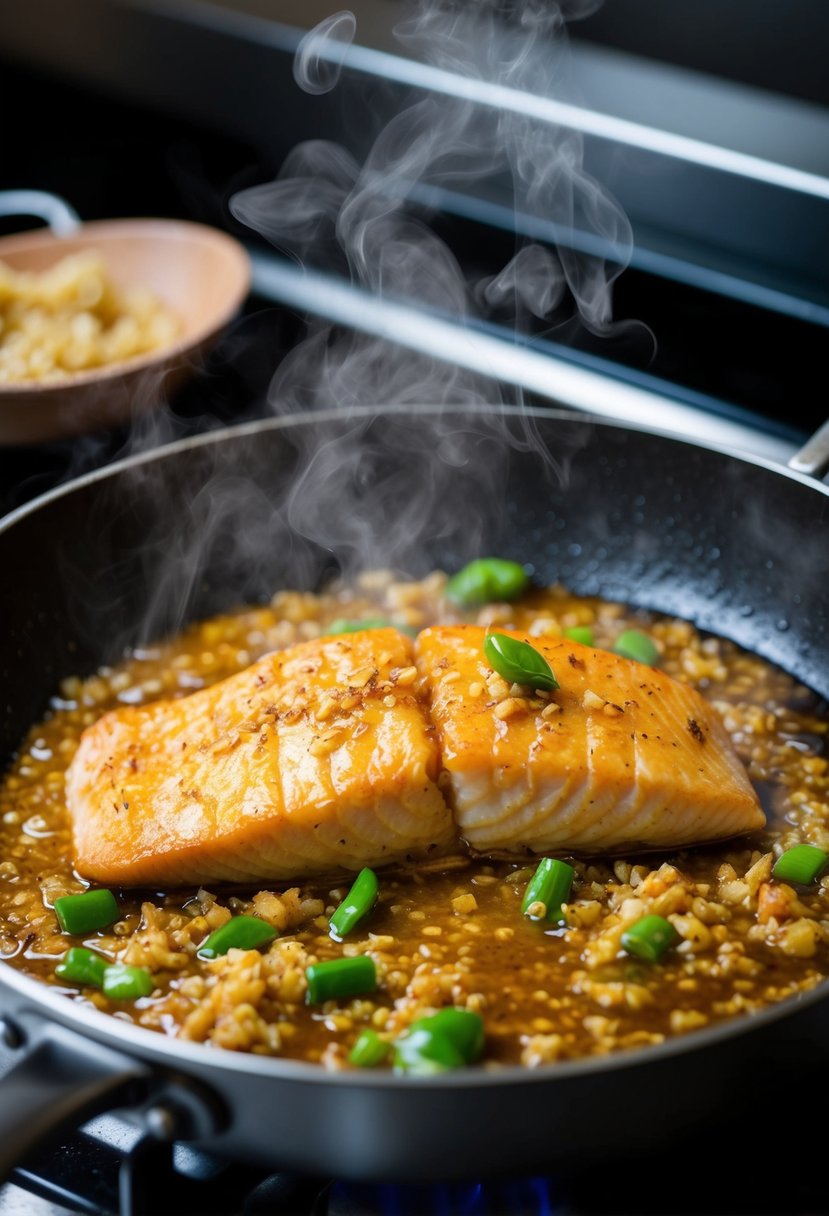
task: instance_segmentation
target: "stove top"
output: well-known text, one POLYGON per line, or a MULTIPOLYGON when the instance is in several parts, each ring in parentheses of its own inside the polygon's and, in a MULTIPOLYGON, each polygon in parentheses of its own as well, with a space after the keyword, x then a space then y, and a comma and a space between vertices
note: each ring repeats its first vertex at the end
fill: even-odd
MULTIPOLYGON (((28 0, 0 11, 0 105, 16 119, 5 133, 0 188, 41 188, 65 196, 86 220, 139 214, 177 216, 222 226, 247 242, 254 263, 254 290, 244 310, 199 373, 141 433, 116 430, 74 441, 0 451, 0 516, 69 479, 144 447, 269 415, 270 379, 318 321, 452 363, 464 348, 496 398, 609 412, 658 424, 668 417, 693 438, 728 436, 743 451, 785 461, 825 417, 825 400, 812 386, 823 381, 829 308, 826 285, 829 127, 820 39, 798 38, 815 70, 806 75, 781 54, 768 89, 747 42, 734 81, 716 78, 726 54, 723 38, 705 37, 699 14, 761 30, 755 5, 681 4, 698 44, 678 32, 673 59, 657 60, 674 18, 664 13, 636 55, 626 16, 642 16, 648 0, 608 0, 575 52, 586 92, 579 122, 598 131, 592 153, 609 175, 635 229, 634 257, 615 287, 615 312, 642 323, 599 338, 571 321, 555 327, 485 325, 460 337, 455 318, 373 303, 333 271, 304 272, 230 215, 230 197, 275 175, 288 149, 308 135, 342 136, 344 115, 360 115, 359 101, 390 105, 412 65, 386 55, 391 0, 366 0, 356 7, 367 37, 358 86, 343 105, 297 94, 290 71, 294 50, 307 25, 329 11, 317 0, 276 5, 260 0, 75 0, 69 33, 63 0, 28 0), (608 142, 606 116, 624 101, 623 126, 638 145, 608 142), (735 153, 724 171, 711 163, 726 127, 735 153), (674 137, 669 156, 655 151, 660 124, 674 137)), ((637 1159, 555 1176, 413 1186, 294 1176, 210 1158, 184 1145, 146 1145, 130 1123, 111 1115, 67 1132, 58 1144, 35 1152, 0 1189, 0 1216, 140 1216, 547 1216, 818 1216, 829 1211, 821 1168, 825 1149, 819 1120, 804 1120, 801 1159, 784 1168, 766 1161, 775 1118, 758 1097, 757 1127, 729 1130, 726 1142, 706 1128, 692 1128, 666 1160, 649 1153, 646 1128, 637 1159)), ((550 239, 541 217, 510 208, 496 190, 428 191, 417 199, 463 272, 483 278, 507 260, 517 241, 550 239)), ((357 143, 365 134, 354 120, 345 135, 357 143)), ((712 1095, 712 1105, 727 1106, 727 1095, 712 1095)), ((799 1117, 796 1096, 785 1118, 799 1117)), ((0 1076, 10 1064, 0 1048, 0 1076)))

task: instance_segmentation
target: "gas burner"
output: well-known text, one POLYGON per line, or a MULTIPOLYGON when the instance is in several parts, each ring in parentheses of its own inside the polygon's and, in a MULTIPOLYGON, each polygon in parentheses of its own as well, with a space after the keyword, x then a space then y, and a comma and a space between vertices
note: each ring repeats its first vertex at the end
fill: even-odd
POLYGON ((181 1144, 168 1146, 143 1138, 135 1128, 115 1116, 104 1116, 65 1137, 58 1145, 34 1153, 13 1174, 9 1185, 0 1188, 0 1216, 63 1216, 63 1212, 102 1216, 229 1216, 314 1216, 327 1213, 324 1180, 308 1179, 221 1161, 181 1144))
MULTIPOLYGON (((762 1195, 746 1176, 746 1169, 723 1171, 716 1138, 692 1134, 669 1159, 660 1160, 649 1153, 645 1135, 641 1159, 583 1162, 562 1176, 500 1178, 492 1180, 408 1183, 337 1180, 300 1176, 217 1159, 183 1144, 167 1146, 145 1139, 132 1125, 111 1114, 89 1122, 47 1150, 40 1150, 14 1171, 10 1183, 0 1187, 0 1216, 242 1216, 726 1216, 811 1216, 826 1209, 821 1173, 764 1177, 762 1195), (689 1160, 696 1163, 692 1174, 686 1169, 689 1160)), ((750 1142, 735 1130, 732 1148, 736 1160, 753 1161, 750 1142)), ((817 1132, 810 1143, 804 1143, 804 1159, 817 1159, 817 1132)))
POLYGON ((14 1172, 11 1183, 0 1188, 0 1216, 63 1216, 67 1213, 84 1213, 88 1216, 224 1216, 560 1216, 574 1209, 561 1203, 555 1183, 545 1178, 522 1178, 493 1181, 406 1184, 333 1181, 265 1171, 254 1167, 220 1161, 180 1144, 171 1148, 143 1140, 133 1127, 112 1115, 93 1121, 47 1151, 40 1151, 14 1172))

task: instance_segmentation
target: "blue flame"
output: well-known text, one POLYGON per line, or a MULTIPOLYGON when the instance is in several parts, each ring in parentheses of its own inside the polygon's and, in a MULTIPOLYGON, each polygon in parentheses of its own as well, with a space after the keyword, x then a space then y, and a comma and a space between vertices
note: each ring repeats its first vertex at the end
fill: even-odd
POLYGON ((328 1209, 329 1216, 562 1216, 565 1210, 561 1203, 556 1206, 552 1183, 546 1178, 523 1178, 477 1183, 377 1184, 334 1182, 329 1190, 328 1209))

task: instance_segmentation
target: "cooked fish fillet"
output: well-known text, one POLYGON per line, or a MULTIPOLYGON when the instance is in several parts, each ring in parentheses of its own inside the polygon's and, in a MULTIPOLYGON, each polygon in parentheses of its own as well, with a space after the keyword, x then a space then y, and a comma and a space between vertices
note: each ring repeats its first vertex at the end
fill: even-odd
POLYGON ((546 700, 520 688, 513 695, 483 656, 484 629, 473 625, 429 628, 413 643, 394 629, 376 629, 312 641, 265 657, 238 675, 181 699, 113 710, 85 731, 66 778, 79 873, 111 884, 172 886, 192 883, 278 881, 442 855, 465 844, 477 853, 612 852, 628 847, 663 848, 727 838, 765 825, 759 801, 716 713, 697 692, 656 669, 566 640, 510 635, 531 643, 550 663, 562 687, 546 700))
POLYGON ((513 696, 488 665, 482 647, 487 630, 474 626, 428 628, 417 637, 416 654, 434 721, 458 830, 469 846, 478 853, 610 852, 629 847, 661 848, 706 842, 762 828, 765 820, 759 801, 717 715, 699 693, 656 669, 564 639, 538 638, 510 631, 509 636, 529 642, 548 660, 561 686, 547 702, 532 696, 513 696))
POLYGON ((270 881, 439 855, 456 839, 451 814, 436 783, 440 762, 430 723, 413 692, 412 642, 394 629, 378 629, 311 641, 263 658, 241 673, 181 699, 113 710, 85 731, 68 773, 67 798, 73 819, 77 870, 88 878, 112 884, 169 886, 193 883, 270 881))

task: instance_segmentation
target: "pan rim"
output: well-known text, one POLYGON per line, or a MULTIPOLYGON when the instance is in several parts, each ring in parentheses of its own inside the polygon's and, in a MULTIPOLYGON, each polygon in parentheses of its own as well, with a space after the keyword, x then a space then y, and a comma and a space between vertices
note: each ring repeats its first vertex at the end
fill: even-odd
POLYGON ((238 1075, 252 1075, 282 1082, 342 1085, 370 1089, 447 1089, 516 1086, 558 1081, 562 1084, 584 1077, 666 1062, 693 1051, 714 1047, 747 1036, 829 998, 829 977, 810 989, 785 998, 754 1013, 738 1015, 713 1026, 704 1027, 655 1044, 624 1049, 614 1053, 560 1061, 532 1068, 521 1065, 507 1065, 494 1068, 476 1065, 431 1076, 412 1076, 384 1070, 329 1070, 320 1065, 289 1058, 234 1051, 174 1038, 76 1002, 43 981, 16 970, 8 961, 0 960, 0 989, 10 988, 35 1006, 21 1005, 11 1016, 18 1016, 21 1010, 41 1017, 48 1013, 50 1020, 126 1053, 173 1069, 189 1067, 238 1075))
POLYGON ((516 406, 492 404, 426 404, 337 407, 260 418, 204 432, 122 457, 101 467, 73 477, 13 509, 0 518, 0 535, 28 515, 75 491, 160 459, 172 458, 185 451, 203 449, 262 431, 281 431, 316 424, 364 420, 382 416, 423 414, 432 415, 443 413, 494 416, 577 422, 611 431, 641 434, 701 451, 717 454, 747 465, 762 468, 829 498, 829 484, 767 458, 726 446, 706 443, 671 431, 562 407, 516 406))

